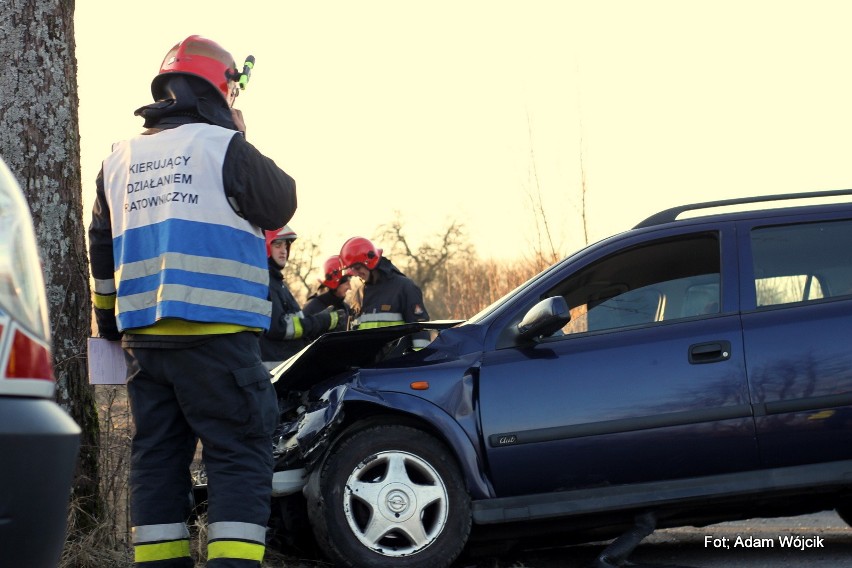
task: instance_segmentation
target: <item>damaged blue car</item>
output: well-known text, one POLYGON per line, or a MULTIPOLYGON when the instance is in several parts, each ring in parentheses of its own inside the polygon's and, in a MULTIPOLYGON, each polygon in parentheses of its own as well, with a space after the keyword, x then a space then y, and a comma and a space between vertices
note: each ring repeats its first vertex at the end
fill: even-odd
POLYGON ((679 207, 659 213, 630 230, 587 247, 547 269, 465 322, 444 321, 324 335, 272 372, 283 415, 274 448, 276 467, 273 490, 281 544, 299 549, 309 542, 338 566, 441 568, 480 548, 492 551, 530 538, 562 544, 617 539, 602 553, 598 566, 619 566, 641 537, 660 528, 836 509, 844 519, 852 519, 852 356, 847 332, 852 322, 852 204, 842 202, 852 191, 842 191, 748 198, 679 207), (405 351, 405 336, 430 329, 434 339, 424 350, 405 351))

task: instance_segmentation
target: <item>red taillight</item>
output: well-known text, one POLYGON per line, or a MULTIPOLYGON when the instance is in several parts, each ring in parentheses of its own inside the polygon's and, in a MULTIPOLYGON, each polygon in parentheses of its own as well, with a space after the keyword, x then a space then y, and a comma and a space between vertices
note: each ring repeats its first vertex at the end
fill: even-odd
POLYGON ((24 333, 20 329, 16 329, 6 370, 6 379, 32 379, 55 380, 52 367, 51 353, 47 347, 24 333))

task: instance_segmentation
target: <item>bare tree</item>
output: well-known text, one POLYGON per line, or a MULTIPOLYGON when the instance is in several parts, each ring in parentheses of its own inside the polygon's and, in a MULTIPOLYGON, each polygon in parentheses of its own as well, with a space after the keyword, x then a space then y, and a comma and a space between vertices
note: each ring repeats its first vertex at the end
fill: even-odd
POLYGON ((545 210, 541 192, 541 188, 532 140, 532 129, 530 119, 527 115, 528 129, 528 135, 530 143, 530 174, 532 186, 528 191, 528 197, 532 208, 535 221, 536 237, 535 256, 531 260, 534 269, 540 269, 552 264, 562 256, 554 242, 549 222, 549 218, 545 210))
POLYGON ((473 245, 467 240, 464 225, 454 220, 449 221, 448 225, 428 240, 416 246, 411 243, 405 233, 403 222, 398 212, 396 219, 390 224, 380 227, 376 239, 384 248, 384 256, 392 257, 394 261, 423 291, 428 310, 433 319, 446 318, 448 313, 445 295, 441 294, 445 281, 444 275, 451 262, 464 263, 476 257, 473 245))
POLYGON ((317 286, 315 277, 319 272, 321 264, 319 243, 321 239, 320 234, 315 237, 301 235, 292 245, 286 268, 283 273, 286 281, 291 292, 300 304, 304 304, 306 299, 317 286))
MULTIPOLYGON (((580 211, 583 228, 583 244, 586 245, 589 243, 588 225, 588 217, 586 213, 587 182, 583 148, 584 144, 583 139, 581 133, 580 143, 580 155, 581 191, 581 202, 580 211)), ((581 125, 581 132, 582 134, 582 123, 581 125)))
POLYGON ((83 226, 77 84, 72 0, 6 0, 0 4, 0 54, 8 71, 0 75, 0 86, 3 96, 0 106, 0 151, 21 185, 31 208, 44 271, 53 339, 54 369, 57 381, 57 400, 82 428, 81 450, 74 482, 75 501, 93 520, 101 506, 98 491, 98 439, 99 425, 92 390, 87 378, 86 342, 91 330, 91 313, 88 263, 83 226))
MULTIPOLYGON (((542 270, 561 259, 568 251, 564 250, 564 246, 556 242, 550 222, 554 212, 545 208, 532 139, 533 141, 531 122, 528 115, 528 133, 530 145, 530 185, 527 189, 527 197, 532 209, 535 226, 535 241, 532 248, 533 252, 527 264, 536 271, 542 270)), ((583 148, 582 123, 580 123, 580 152, 579 156, 580 176, 580 205, 574 207, 580 217, 582 233, 582 245, 588 244, 588 222, 586 198, 587 194, 587 180, 583 148)))

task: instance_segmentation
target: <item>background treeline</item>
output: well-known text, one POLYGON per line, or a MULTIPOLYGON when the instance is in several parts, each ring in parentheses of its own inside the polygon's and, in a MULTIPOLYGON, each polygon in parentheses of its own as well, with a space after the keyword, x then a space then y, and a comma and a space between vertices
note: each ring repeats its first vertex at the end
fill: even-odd
MULTIPOLYGON (((560 258, 559 253, 542 251, 536 246, 531 246, 529 254, 522 259, 510 261, 480 258, 477 254, 475 248, 470 242, 464 225, 456 221, 448 221, 446 226, 419 243, 413 243, 407 236, 403 219, 399 216, 392 223, 380 226, 370 238, 376 246, 383 249, 383 254, 419 286, 423 292, 427 310, 433 320, 453 319, 464 320, 475 314, 560 258)), ((309 296, 317 291, 318 279, 323 261, 334 252, 321 251, 316 244, 320 236, 300 233, 299 239, 294 244, 284 275, 292 293, 303 304, 309 296)), ((353 279, 353 292, 360 284, 360 280, 353 279)))

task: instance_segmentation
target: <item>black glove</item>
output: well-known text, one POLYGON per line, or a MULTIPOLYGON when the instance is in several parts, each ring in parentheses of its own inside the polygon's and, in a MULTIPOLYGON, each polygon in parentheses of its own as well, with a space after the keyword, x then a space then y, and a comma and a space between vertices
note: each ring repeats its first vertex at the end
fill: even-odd
POLYGON ((95 311, 96 319, 98 330, 98 336, 111 341, 117 341, 121 340, 123 334, 118 329, 113 310, 101 310, 96 308, 95 311))
POLYGON ((336 310, 337 318, 338 318, 337 325, 332 331, 347 331, 349 327, 349 317, 348 310, 340 309, 336 310))
POLYGON ((335 310, 332 306, 328 306, 323 311, 316 314, 317 315, 327 316, 329 320, 323 319, 322 322, 328 321, 327 325, 322 327, 323 331, 346 331, 348 328, 348 314, 347 310, 341 309, 335 310))
POLYGON ((316 337, 326 332, 334 329, 336 323, 333 319, 332 312, 328 310, 325 310, 304 318, 303 323, 304 325, 304 320, 310 318, 314 324, 315 328, 312 330, 312 334, 316 337))

